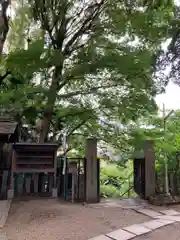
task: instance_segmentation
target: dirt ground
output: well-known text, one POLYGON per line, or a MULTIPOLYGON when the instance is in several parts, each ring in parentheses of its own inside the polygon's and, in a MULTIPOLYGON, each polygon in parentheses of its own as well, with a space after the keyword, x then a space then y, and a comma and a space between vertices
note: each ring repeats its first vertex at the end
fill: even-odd
POLYGON ((132 224, 139 223, 150 220, 148 217, 137 213, 130 209, 123 210, 123 209, 116 207, 110 208, 106 207, 94 208, 80 204, 71 204, 60 202, 59 200, 49 199, 35 199, 37 200, 23 201, 14 201, 12 204, 8 219, 3 229, 7 234, 9 240, 42 240, 40 239, 49 240, 86 240, 89 238, 104 234, 116 229, 127 226, 132 224))

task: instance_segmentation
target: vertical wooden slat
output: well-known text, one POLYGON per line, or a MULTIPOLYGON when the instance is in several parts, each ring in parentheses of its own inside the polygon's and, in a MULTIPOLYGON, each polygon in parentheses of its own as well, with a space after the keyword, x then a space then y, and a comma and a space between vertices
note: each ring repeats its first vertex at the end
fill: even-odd
POLYGON ((30 189, 31 177, 29 176, 27 176, 26 179, 25 187, 27 195, 28 194, 30 193, 30 189))
POLYGON ((77 198, 79 202, 80 194, 80 166, 81 162, 80 161, 82 160, 78 159, 78 163, 77 176, 77 198))
POLYGON ((18 174, 17 185, 17 192, 18 196, 21 196, 23 193, 24 177, 23 174, 18 174))
POLYGON ((57 185, 58 195, 59 197, 61 194, 61 177, 60 176, 56 178, 57 185))
POLYGON ((77 171, 75 175, 74 173, 74 196, 75 200, 79 200, 77 198, 77 191, 78 193, 77 189, 78 191, 77 181, 78 183, 77 178, 78 180, 77 176, 78 178, 77 173, 77 171))
POLYGON ((49 172, 46 176, 45 187, 45 192, 48 192, 49 190, 49 172))
POLYGON ((75 176, 74 178, 75 173, 73 171, 72 176, 72 203, 74 203, 75 197, 75 176))
POLYGON ((34 189, 34 193, 37 194, 38 192, 38 188, 39 174, 38 173, 34 173, 33 177, 34 189))
POLYGON ((14 190, 14 172, 16 165, 16 154, 14 150, 13 149, 12 156, 12 160, 11 175, 11 180, 10 189, 13 190, 14 190))
POLYGON ((97 158, 97 202, 100 202, 100 160, 101 159, 97 158))
POLYGON ((1 194, 2 196, 6 196, 7 190, 7 186, 8 188, 7 184, 8 176, 8 171, 3 171, 2 182, 1 190, 1 194))
POLYGON ((53 185, 53 181, 54 175, 53 174, 49 174, 48 177, 48 192, 51 193, 52 193, 53 185))
POLYGON ((84 184, 85 186, 84 181, 84 174, 80 174, 80 178, 79 191, 80 195, 79 193, 79 199, 80 201, 84 201, 84 197, 85 195, 84 192, 85 188, 84 184))
POLYGON ((175 180, 174 175, 174 173, 173 172, 169 174, 169 185, 171 192, 172 196, 175 196, 176 191, 175 186, 174 182, 175 184, 174 178, 175 180))
POLYGON ((83 187, 84 185, 83 194, 83 199, 85 202, 86 196, 86 187, 87 173, 87 161, 86 157, 84 157, 83 164, 84 173, 83 176, 83 185, 84 183, 83 187))
POLYGON ((42 176, 41 181, 41 190, 43 194, 45 191, 45 186, 46 176, 44 176, 46 175, 42 176))
POLYGON ((57 182, 56 178, 57 174, 57 150, 54 154, 54 181, 53 188, 57 188, 57 182))

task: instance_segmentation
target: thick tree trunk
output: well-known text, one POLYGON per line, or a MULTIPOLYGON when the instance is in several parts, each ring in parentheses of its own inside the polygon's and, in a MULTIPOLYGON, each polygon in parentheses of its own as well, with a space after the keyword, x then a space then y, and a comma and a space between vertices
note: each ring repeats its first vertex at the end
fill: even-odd
POLYGON ((11 0, 0 0, 0 55, 2 55, 4 45, 9 29, 9 18, 7 16, 7 10, 10 4, 11 4, 11 0))
POLYGON ((41 127, 40 137, 39 142, 42 143, 47 141, 48 137, 49 130, 50 126, 50 124, 52 117, 54 107, 56 99, 58 88, 59 90, 59 83, 61 76, 62 71, 62 67, 56 67, 54 71, 53 77, 52 78, 52 82, 49 91, 47 103, 47 106, 44 112, 44 116, 42 120, 41 127))

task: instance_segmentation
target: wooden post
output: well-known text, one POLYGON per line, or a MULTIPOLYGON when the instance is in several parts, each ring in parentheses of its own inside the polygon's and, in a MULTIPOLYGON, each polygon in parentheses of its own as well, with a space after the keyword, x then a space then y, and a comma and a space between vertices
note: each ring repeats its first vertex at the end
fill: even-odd
POLYGON ((1 193, 3 197, 6 196, 7 192, 7 185, 8 175, 8 171, 3 171, 2 182, 1 193))
POLYGON ((54 182, 53 184, 54 178, 54 174, 50 173, 48 175, 48 192, 51 193, 52 193, 53 186, 54 182))
POLYGON ((18 175, 18 179, 17 192, 18 195, 21 196, 23 195, 23 189, 24 177, 22 173, 19 173, 18 175))
POLYGON ((57 181, 56 177, 57 173, 57 150, 54 155, 54 179, 52 180, 54 180, 52 192, 52 197, 57 198, 58 197, 57 186, 57 181))
POLYGON ((75 187, 74 178, 74 173, 72 173, 72 203, 74 203, 75 196, 75 192, 74 187, 75 187))
POLYGON ((71 200, 73 204, 75 201, 75 181, 77 173, 77 163, 76 162, 72 163, 74 162, 70 163, 69 164, 69 173, 73 174, 72 175, 72 185, 71 200))
POLYGON ((12 160, 11 173, 10 188, 8 191, 8 195, 7 193, 9 199, 12 199, 14 196, 14 171, 16 164, 16 154, 14 149, 12 152, 12 160))
POLYGON ((130 175, 128 178, 128 199, 130 196, 130 175))
POLYGON ((26 176, 26 181, 25 186, 26 190, 26 194, 30 194, 30 188, 31 180, 30 176, 26 176))
POLYGON ((39 184, 38 186, 39 178, 39 174, 38 173, 34 173, 33 177, 34 187, 34 192, 36 196, 38 193, 38 188, 39 184))

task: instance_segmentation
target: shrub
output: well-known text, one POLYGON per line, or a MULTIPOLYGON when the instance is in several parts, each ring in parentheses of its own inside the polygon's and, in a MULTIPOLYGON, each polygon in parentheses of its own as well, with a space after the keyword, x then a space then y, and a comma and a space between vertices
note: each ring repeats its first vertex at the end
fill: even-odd
MULTIPOLYGON (((128 190, 131 184, 132 184, 133 176, 134 175, 132 175, 129 180, 128 178, 132 171, 132 163, 130 160, 128 164, 127 162, 127 167, 120 167, 115 164, 108 164, 104 165, 101 169, 100 177, 101 189, 101 196, 104 197, 121 197, 123 193, 125 193, 127 190, 127 194, 125 195, 128 195, 128 190), (129 181, 131 182, 129 185, 129 181)), ((133 191, 134 190, 131 190, 131 195, 133 191)))
POLYGON ((110 184, 106 185, 101 185, 100 189, 101 191, 101 197, 107 198, 112 197, 120 197, 120 192, 117 188, 110 184))

